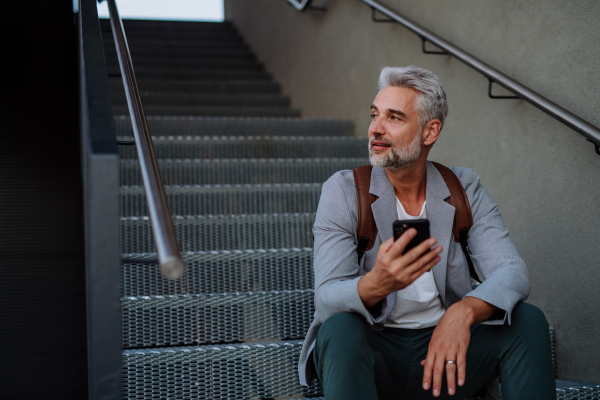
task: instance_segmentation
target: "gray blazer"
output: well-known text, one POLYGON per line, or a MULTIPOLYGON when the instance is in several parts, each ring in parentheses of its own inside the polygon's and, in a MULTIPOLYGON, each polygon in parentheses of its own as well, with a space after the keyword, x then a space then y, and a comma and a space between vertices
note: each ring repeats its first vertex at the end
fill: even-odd
MULTIPOLYGON (((392 222, 398 219, 397 215, 395 191, 383 168, 372 169, 370 192, 379 198, 371 205, 378 232, 375 244, 358 263, 356 230, 358 218, 357 198, 352 171, 346 170, 337 172, 324 183, 314 226, 315 315, 305 339, 299 362, 299 376, 301 384, 306 385, 314 378, 311 371, 311 355, 318 329, 325 320, 336 313, 351 312, 361 314, 374 329, 381 330, 397 299, 394 292, 370 311, 365 308, 358 294, 357 283, 361 276, 373 268, 380 244, 392 236, 392 222)), ((431 234, 443 248, 440 261, 432 270, 438 291, 446 308, 468 295, 479 298, 505 311, 499 318, 484 322, 490 324, 511 323, 511 313, 514 306, 528 297, 529 291, 528 272, 505 228, 496 204, 480 183, 478 174, 474 170, 460 167, 450 167, 464 186, 473 213, 473 225, 469 233, 468 243, 473 260, 484 282, 473 291, 466 259, 459 244, 453 240, 452 230, 455 208, 444 200, 451 195, 441 175, 432 163, 427 162, 426 211, 430 224, 431 234)))

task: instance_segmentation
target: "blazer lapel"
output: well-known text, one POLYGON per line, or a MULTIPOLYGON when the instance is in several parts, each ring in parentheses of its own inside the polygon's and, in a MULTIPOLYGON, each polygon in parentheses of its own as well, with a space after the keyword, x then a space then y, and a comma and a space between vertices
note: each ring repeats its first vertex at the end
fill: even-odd
POLYGON ((372 203, 371 207, 377 228, 379 237, 382 243, 394 235, 392 226, 394 221, 398 219, 395 191, 384 169, 380 168, 374 167, 372 171, 370 189, 370 193, 379 197, 376 201, 372 203))
POLYGON ((431 236, 437 239, 439 245, 443 247, 442 253, 440 254, 441 260, 432 270, 437 287, 444 306, 446 302, 445 296, 448 252, 452 239, 452 230, 455 208, 444 200, 451 195, 440 173, 431 162, 427 162, 427 169, 426 198, 426 208, 427 218, 430 222, 430 230, 431 236))
MULTIPOLYGON (((370 193, 379 197, 373 202, 371 206, 379 237, 381 243, 393 236, 393 222, 398 219, 396 204, 395 190, 383 168, 373 167, 371 176, 370 193)), ((387 318, 395 306, 397 298, 396 291, 387 296, 387 309, 384 311, 387 318)))

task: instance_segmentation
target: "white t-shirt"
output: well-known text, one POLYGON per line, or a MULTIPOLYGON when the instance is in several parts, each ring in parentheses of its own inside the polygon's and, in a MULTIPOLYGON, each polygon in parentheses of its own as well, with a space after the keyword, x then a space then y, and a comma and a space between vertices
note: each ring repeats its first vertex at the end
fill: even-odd
MULTIPOLYGON (((422 275, 409 286, 396 292, 397 298, 396 304, 385 323, 386 327, 413 329, 425 328, 437 325, 445 311, 435 283, 433 274, 430 270, 422 275)), ((397 211, 399 220, 416 219, 426 219, 426 202, 424 202, 419 216, 412 216, 407 213, 399 200, 396 197, 397 203, 397 211)))

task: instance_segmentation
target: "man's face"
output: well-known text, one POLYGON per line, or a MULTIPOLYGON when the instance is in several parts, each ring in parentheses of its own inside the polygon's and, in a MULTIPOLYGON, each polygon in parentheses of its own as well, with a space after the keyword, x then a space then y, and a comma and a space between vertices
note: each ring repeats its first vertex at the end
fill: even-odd
POLYGON ((418 93, 414 89, 394 87, 387 87, 380 91, 371 107, 371 117, 372 121, 369 128, 369 156, 372 166, 400 170, 412 165, 419 157, 423 145, 422 132, 419 122, 419 117, 414 106, 418 93))

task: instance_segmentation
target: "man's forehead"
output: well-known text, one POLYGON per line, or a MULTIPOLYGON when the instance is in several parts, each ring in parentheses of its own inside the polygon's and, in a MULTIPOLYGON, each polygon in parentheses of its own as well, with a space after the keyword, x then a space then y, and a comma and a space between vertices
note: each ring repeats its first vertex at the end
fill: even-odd
POLYGON ((379 92, 372 103, 378 107, 377 103, 386 103, 391 102, 404 103, 408 104, 413 102, 418 93, 418 92, 413 89, 400 87, 386 87, 379 92))
POLYGON ((381 90, 375 98, 371 108, 374 108, 380 112, 400 110, 401 114, 409 114, 415 112, 414 107, 414 100, 418 93, 418 92, 410 88, 392 87, 388 87, 381 90))

